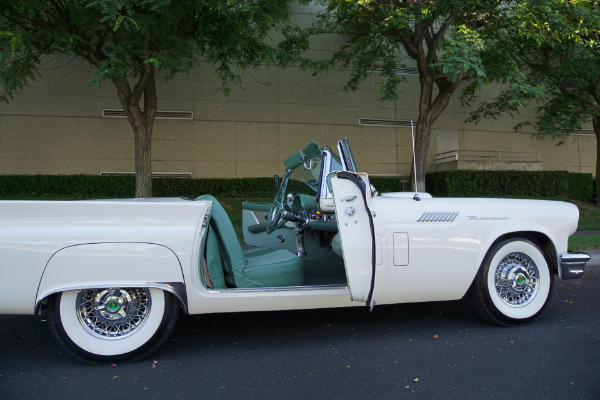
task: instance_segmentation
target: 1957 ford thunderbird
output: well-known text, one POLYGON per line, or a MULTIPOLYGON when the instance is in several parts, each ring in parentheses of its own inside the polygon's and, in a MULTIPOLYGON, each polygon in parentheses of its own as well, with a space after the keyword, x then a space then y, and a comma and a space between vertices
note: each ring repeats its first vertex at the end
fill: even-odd
POLYGON ((194 200, 168 198, 78 201, 5 201, 0 203, 0 314, 32 314, 45 312, 51 333, 70 354, 89 362, 133 361, 148 356, 168 338, 180 312, 192 314, 321 308, 450 300, 460 299, 468 293, 476 311, 489 322, 500 325, 524 324, 540 316, 552 295, 554 274, 565 280, 581 277, 589 255, 567 253, 568 238, 578 225, 578 208, 563 202, 525 200, 433 198, 425 193, 378 193, 370 184, 368 174, 359 173, 347 139, 338 143, 338 154, 313 142, 284 161, 286 168, 272 204, 243 202, 243 228, 245 244, 242 248, 226 212, 215 198, 207 194, 194 200))

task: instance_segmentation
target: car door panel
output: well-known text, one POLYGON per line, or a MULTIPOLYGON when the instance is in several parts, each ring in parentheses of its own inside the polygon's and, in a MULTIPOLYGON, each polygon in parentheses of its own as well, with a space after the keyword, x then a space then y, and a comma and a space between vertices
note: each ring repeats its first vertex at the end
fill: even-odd
POLYGON ((371 307, 375 276, 376 256, 375 234, 371 212, 367 206, 371 196, 367 191, 369 184, 367 175, 350 173, 345 171, 339 171, 331 180, 339 232, 341 240, 346 271, 352 301, 364 301, 371 307))

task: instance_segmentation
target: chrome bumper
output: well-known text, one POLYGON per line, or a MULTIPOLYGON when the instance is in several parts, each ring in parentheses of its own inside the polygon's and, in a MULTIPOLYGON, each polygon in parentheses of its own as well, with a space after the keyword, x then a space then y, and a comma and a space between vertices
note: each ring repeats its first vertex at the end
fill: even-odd
POLYGON ((565 253, 560 255, 559 274, 560 278, 565 279, 573 279, 580 278, 583 274, 585 265, 591 258, 588 254, 584 253, 565 253))

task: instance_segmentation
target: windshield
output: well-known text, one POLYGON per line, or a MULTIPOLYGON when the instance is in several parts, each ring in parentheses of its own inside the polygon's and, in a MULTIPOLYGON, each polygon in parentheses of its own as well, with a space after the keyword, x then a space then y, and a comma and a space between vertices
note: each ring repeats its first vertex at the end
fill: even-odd
POLYGON ((287 183, 287 188, 286 192, 290 194, 309 194, 315 196, 318 190, 320 180, 322 157, 321 153, 315 157, 307 160, 300 164, 292 170, 287 183))
POLYGON ((338 156, 332 153, 328 147, 324 147, 320 152, 311 158, 307 158, 296 166, 288 169, 284 172, 283 180, 276 198, 290 206, 293 196, 300 194, 314 197, 318 203, 320 197, 330 197, 331 195, 324 182, 321 182, 321 176, 329 174, 330 172, 344 170, 343 165, 338 156))

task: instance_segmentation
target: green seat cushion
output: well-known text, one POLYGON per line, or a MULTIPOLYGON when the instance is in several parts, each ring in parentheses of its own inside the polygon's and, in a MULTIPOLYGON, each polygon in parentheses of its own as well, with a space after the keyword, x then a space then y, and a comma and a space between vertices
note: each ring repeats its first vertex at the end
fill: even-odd
POLYGON ((208 268, 211 279, 215 287, 235 287, 239 288, 260 287, 295 286, 304 285, 303 261, 293 253, 285 249, 273 248, 252 248, 243 252, 230 219, 221 204, 212 195, 205 195, 196 199, 210 201, 214 204, 211 209, 209 227, 209 233, 205 243, 208 268), (219 263, 222 271, 219 271, 219 263))
POLYGON ((286 249, 272 248, 252 248, 244 251, 244 255, 246 258, 246 266, 244 270, 245 275, 250 279, 257 282, 266 287, 295 286, 300 286, 304 285, 304 278, 303 263, 302 259, 286 249))

